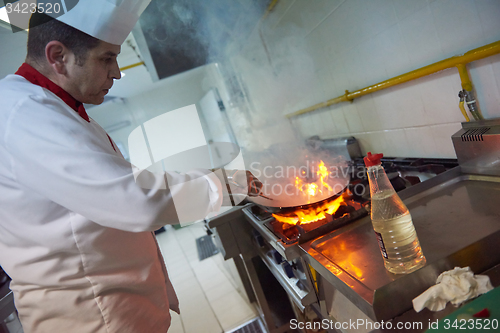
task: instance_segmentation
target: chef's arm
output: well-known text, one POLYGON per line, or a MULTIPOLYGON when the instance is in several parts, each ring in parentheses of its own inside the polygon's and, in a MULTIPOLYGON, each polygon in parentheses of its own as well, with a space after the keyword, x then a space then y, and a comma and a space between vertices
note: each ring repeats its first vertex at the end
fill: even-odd
POLYGON ((218 211, 222 203, 222 187, 219 180, 207 170, 196 170, 183 174, 168 173, 154 174, 144 170, 133 173, 131 164, 115 153, 105 133, 96 130, 94 125, 88 123, 55 104, 49 98, 46 102, 47 108, 40 107, 42 101, 28 100, 19 102, 24 104, 21 112, 13 112, 4 137, 8 151, 4 153, 13 175, 20 184, 40 196, 41 201, 48 200, 103 226, 134 232, 155 230, 166 224, 176 224, 190 219, 194 221, 203 218, 211 212, 218 211))
POLYGON ((224 205, 234 204, 230 199, 230 195, 258 196, 262 191, 263 184, 249 171, 245 170, 229 169, 220 168, 211 170, 219 179, 225 191, 223 206, 224 205))

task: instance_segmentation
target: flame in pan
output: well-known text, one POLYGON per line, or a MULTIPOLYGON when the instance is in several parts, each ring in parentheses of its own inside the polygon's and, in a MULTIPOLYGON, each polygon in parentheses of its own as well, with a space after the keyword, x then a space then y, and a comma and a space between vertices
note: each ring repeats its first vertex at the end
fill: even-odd
POLYGON ((301 178, 297 176, 295 180, 295 186, 299 191, 304 193, 308 195, 309 197, 313 197, 321 193, 326 190, 331 191, 333 190, 331 186, 326 182, 329 176, 328 168, 325 165, 323 161, 321 160, 318 165, 318 170, 314 173, 320 180, 316 182, 304 182, 301 178))
POLYGON ((316 205, 307 208, 299 209, 291 213, 281 215, 279 214, 272 214, 275 219, 280 222, 294 225, 299 224, 304 224, 319 221, 326 218, 326 214, 333 215, 342 204, 345 204, 344 196, 341 196, 333 200, 327 200, 326 202, 316 205))

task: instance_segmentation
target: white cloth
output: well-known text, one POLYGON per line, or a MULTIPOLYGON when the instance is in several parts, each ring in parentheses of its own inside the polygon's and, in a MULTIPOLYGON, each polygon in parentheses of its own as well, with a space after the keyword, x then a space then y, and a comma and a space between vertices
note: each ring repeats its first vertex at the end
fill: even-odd
MULTIPOLYGON (((96 38, 115 45, 121 45, 130 33, 137 22, 141 14, 149 4, 151 0, 81 0, 71 9, 56 19, 67 24, 96 38)), ((51 12, 47 15, 55 16, 59 14, 51 12)))
POLYGON ((465 301, 476 297, 493 289, 488 276, 482 275, 474 275, 469 267, 461 268, 456 266, 454 269, 444 272, 438 276, 436 284, 414 299, 413 300, 413 306, 415 311, 420 312, 425 306, 432 311, 440 311, 446 307, 447 302, 451 302, 456 307, 465 301))
MULTIPOLYGON (((104 130, 92 120, 89 124, 54 94, 16 75, 10 75, 0 81, 0 203, 0 264, 11 277, 16 305, 25 333, 66 332, 78 333, 145 332, 166 332, 170 322, 169 307, 178 311, 178 301, 167 274, 161 254, 152 231, 168 223, 177 223, 171 192, 165 185, 163 174, 159 177, 145 171, 140 176, 149 180, 149 189, 136 185, 130 164, 114 151, 104 130)), ((199 200, 192 203, 201 217, 219 209, 222 201, 220 194, 221 185, 215 176, 205 176, 201 170, 182 175, 168 174, 177 184, 196 178, 206 179, 190 190, 206 196, 192 195, 199 200)))

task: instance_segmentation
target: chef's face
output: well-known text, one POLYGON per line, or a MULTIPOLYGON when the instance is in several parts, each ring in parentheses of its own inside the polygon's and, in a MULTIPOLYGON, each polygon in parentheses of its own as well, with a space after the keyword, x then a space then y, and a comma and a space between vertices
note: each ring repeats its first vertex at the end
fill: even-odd
POLYGON ((88 51, 83 64, 76 59, 73 54, 69 57, 67 65, 68 77, 67 85, 66 89, 74 98, 83 103, 92 104, 100 104, 104 101, 104 97, 109 91, 113 84, 114 79, 120 79, 121 75, 117 61, 117 56, 120 52, 121 46, 101 41, 98 46, 88 51))

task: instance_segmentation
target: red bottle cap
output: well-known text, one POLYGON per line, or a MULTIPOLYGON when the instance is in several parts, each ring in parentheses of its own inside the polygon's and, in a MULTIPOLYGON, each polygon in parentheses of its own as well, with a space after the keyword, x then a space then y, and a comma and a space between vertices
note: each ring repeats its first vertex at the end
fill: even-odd
POLYGON ((367 168, 368 167, 369 167, 382 164, 381 163, 381 159, 383 156, 383 154, 382 153, 373 155, 369 151, 366 157, 364 157, 364 162, 367 168))
POLYGON ((490 314, 489 310, 486 308, 474 314, 473 317, 478 318, 489 318, 490 314))

